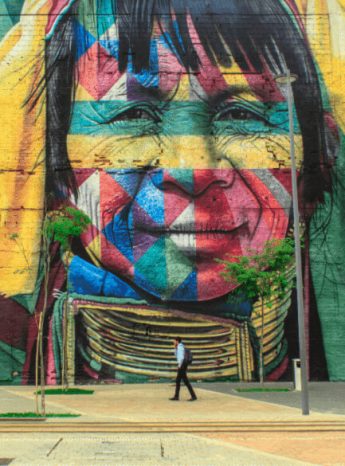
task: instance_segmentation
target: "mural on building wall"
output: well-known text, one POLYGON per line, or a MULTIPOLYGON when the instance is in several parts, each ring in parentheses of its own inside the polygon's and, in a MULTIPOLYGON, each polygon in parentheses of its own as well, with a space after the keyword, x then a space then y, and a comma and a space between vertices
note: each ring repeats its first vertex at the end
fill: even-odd
MULTIPOLYGON (((0 381, 32 383, 37 322, 44 300, 42 281, 42 221, 48 212, 67 205, 85 212, 92 222, 87 230, 72 243, 72 255, 65 255, 54 245, 49 280, 49 313, 44 336, 48 383, 60 383, 63 365, 70 381, 110 380, 147 381, 173 377, 175 369, 171 340, 179 334, 194 352, 191 377, 200 380, 256 380, 261 316, 259 302, 233 299, 234 285, 221 278, 222 266, 214 259, 261 250, 268 239, 286 237, 291 230, 291 195, 288 112, 285 91, 273 78, 288 69, 299 77, 294 84, 294 136, 299 173, 300 201, 306 238, 304 269, 308 349, 311 377, 345 379, 345 364, 338 361, 344 346, 345 323, 341 303, 344 291, 341 243, 342 231, 342 79, 343 57, 336 34, 344 17, 341 2, 265 1, 222 0, 211 2, 163 0, 31 0, 1 7, 0 104, 2 110, 1 161, 2 192, 1 197, 1 273, 0 381)), ((296 311, 293 295, 264 307, 264 351, 266 375, 271 381, 290 377, 289 362, 298 354, 296 311)))

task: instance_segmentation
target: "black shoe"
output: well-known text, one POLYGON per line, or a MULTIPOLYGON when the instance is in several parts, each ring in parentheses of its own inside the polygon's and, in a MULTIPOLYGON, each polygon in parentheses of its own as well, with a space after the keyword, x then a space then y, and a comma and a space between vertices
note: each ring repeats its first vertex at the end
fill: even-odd
POLYGON ((188 401, 192 402, 190 401, 196 401, 197 399, 197 397, 193 397, 189 399, 188 401))
POLYGON ((179 401, 179 398, 175 397, 173 397, 168 399, 171 401, 179 401))

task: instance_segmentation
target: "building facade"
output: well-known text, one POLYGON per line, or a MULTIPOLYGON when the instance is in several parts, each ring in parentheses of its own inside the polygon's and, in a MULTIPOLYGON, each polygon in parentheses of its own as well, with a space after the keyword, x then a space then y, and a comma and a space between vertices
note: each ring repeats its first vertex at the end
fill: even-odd
MULTIPOLYGON (((304 239, 303 257, 306 334, 310 378, 318 380, 345 380, 345 281, 343 235, 345 188, 343 137, 345 52, 342 38, 345 30, 345 6, 341 0, 220 0, 216 2, 189 0, 4 0, 0 7, 0 100, 2 127, 0 137, 1 189, 0 304, 0 380, 4 383, 32 383, 40 315, 44 310, 43 343, 47 383, 104 381, 143 382, 167 380, 175 375, 172 339, 180 335, 195 355, 189 374, 196 380, 251 381, 258 378, 259 340, 263 338, 265 375, 268 380, 290 380, 292 358, 298 357, 297 315, 294 290, 265 304, 247 298, 245 288, 239 298, 235 284, 223 279, 223 265, 217 261, 262 250, 269 239, 282 239, 292 234, 292 201, 289 126, 286 90, 274 78, 288 70, 298 76, 294 86, 294 140, 298 169, 299 197, 304 239), (44 233, 47 220, 67 212, 67 222, 81 211, 89 220, 87 227, 64 247, 57 242, 46 243, 44 233)), ((286 275, 293 281, 293 264, 286 275)))

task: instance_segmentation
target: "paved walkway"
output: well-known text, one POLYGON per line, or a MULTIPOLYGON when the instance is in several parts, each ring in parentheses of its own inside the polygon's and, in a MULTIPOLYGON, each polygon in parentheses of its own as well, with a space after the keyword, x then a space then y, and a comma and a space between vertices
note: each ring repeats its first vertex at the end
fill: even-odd
MULTIPOLYGON (((133 385, 102 385, 87 387, 95 390, 94 395, 47 395, 47 413, 78 413, 81 417, 68 419, 50 418, 45 421, 0 421, 0 464, 51 465, 116 464, 127 465, 165 464, 174 465, 293 465, 298 464, 345 465, 345 406, 344 397, 345 383, 324 383, 310 384, 309 388, 311 412, 309 416, 302 416, 300 406, 300 393, 293 392, 239 393, 235 391, 237 384, 195 384, 199 401, 190 403, 184 388, 180 402, 172 402, 167 399, 173 394, 173 386, 169 384, 133 385)), ((34 411, 34 387, 0 387, 0 413, 34 411)), ((290 387, 288 383, 277 386, 290 387)))
MULTIPOLYGON (((287 392, 243 393, 236 392, 237 385, 223 383, 213 384, 196 384, 198 400, 192 403, 188 402, 189 395, 183 386, 180 401, 176 402, 168 401, 173 394, 173 384, 139 384, 87 386, 81 387, 95 390, 93 395, 46 395, 47 413, 69 413, 80 414, 79 418, 65 419, 66 424, 91 422, 134 423, 169 423, 252 422, 258 423, 291 422, 304 423, 332 421, 345 422, 345 384, 327 383, 310 384, 309 392, 310 402, 310 416, 302 416, 300 407, 301 393, 292 391, 287 392)), ((13 386, 0 388, 0 412, 17 412, 34 411, 34 387, 13 386)), ((290 387, 289 384, 267 384, 267 388, 278 387, 290 387)), ((62 422, 58 417, 46 421, 47 423, 62 422)))

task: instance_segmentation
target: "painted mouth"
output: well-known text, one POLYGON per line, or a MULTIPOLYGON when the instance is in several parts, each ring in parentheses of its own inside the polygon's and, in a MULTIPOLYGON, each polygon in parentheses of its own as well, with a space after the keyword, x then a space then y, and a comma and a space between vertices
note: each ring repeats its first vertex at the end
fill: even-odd
POLYGON ((162 227, 147 227, 143 225, 136 229, 145 235, 168 238, 175 243, 177 249, 191 259, 197 255, 199 257, 212 258, 220 255, 224 249, 229 249, 232 241, 239 236, 243 237, 249 235, 248 224, 249 223, 245 222, 237 226, 224 228, 224 227, 211 227, 204 225, 195 225, 193 229, 190 224, 181 225, 172 228, 162 227))
POLYGON ((143 233, 155 235, 181 235, 185 236, 192 235, 220 235, 233 234, 243 230, 248 230, 248 222, 246 221, 240 224, 232 226, 228 224, 229 225, 219 225, 195 224, 189 223, 176 225, 172 225, 168 227, 163 225, 154 225, 156 226, 148 225, 141 224, 139 225, 135 225, 135 229, 143 233))

